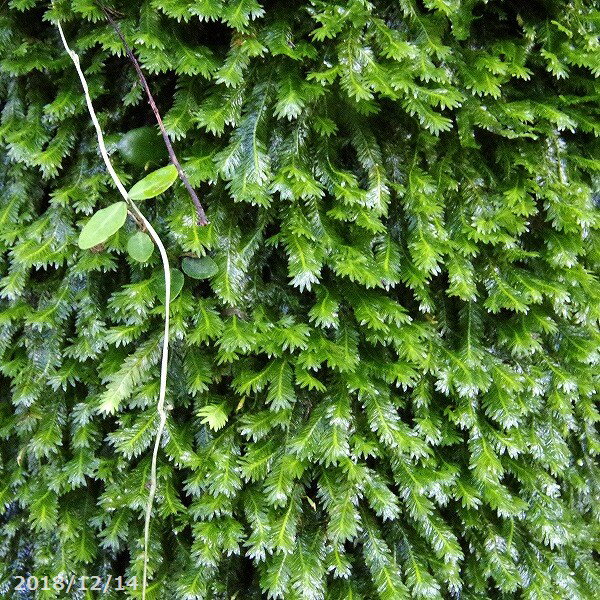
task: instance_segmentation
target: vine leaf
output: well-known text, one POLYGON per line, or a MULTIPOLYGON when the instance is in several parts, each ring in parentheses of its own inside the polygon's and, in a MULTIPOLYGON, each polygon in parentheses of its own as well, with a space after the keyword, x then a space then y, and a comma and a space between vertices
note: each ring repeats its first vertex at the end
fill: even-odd
POLYGON ((215 275, 218 271, 218 267, 215 261, 209 257, 195 258, 187 257, 182 260, 182 269, 185 274, 194 279, 206 279, 215 275))
POLYGON ((172 164, 154 171, 135 184, 128 193, 128 197, 133 200, 142 200, 155 197, 167 190, 174 183, 178 176, 176 167, 172 164))
MULTIPOLYGON (((182 289, 184 284, 184 274, 179 270, 171 267, 170 271, 171 283, 170 288, 171 296, 171 300, 175 299, 178 296, 182 289)), ((160 301, 164 304, 165 300, 165 290, 166 292, 165 281, 162 272, 160 272, 152 279, 152 288, 155 294, 159 297, 160 301)))
POLYGON ((169 157, 168 156, 159 133, 154 127, 141 127, 129 131, 122 136, 121 140, 117 143, 117 148, 125 160, 131 164, 139 167, 143 167, 150 163, 158 164, 169 157))
POLYGON ((128 239, 127 246, 127 253, 136 261, 143 263, 147 262, 151 256, 154 250, 154 244, 150 236, 143 232, 137 232, 128 239))
POLYGON ((127 217, 127 206, 124 201, 120 201, 96 212, 85 225, 80 233, 78 240, 78 246, 82 249, 88 249, 104 242, 124 225, 127 217))

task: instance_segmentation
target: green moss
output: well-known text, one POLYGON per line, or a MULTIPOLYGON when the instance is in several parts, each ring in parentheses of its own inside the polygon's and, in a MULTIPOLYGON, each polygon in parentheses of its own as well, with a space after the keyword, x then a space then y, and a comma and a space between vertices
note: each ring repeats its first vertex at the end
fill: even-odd
MULTIPOLYGON (((198 228, 193 204, 181 184, 143 205, 175 264, 209 254, 216 266, 208 279, 185 278, 173 305, 166 444, 160 449, 158 491, 151 533, 150 566, 156 599, 243 598, 395 600, 405 598, 594 599, 598 590, 598 471, 599 217, 593 198, 600 194, 599 11, 596 1, 483 2, 478 0, 259 2, 255 0, 151 0, 111 5, 146 74, 181 162, 205 207, 211 225, 198 228)), ((9 2, 0 11, 0 509, 0 582, 18 575, 136 575, 141 582, 143 521, 155 419, 163 310, 154 288, 157 252, 144 264, 127 259, 126 246, 134 230, 130 222, 95 252, 78 250, 77 234, 92 212, 120 200, 103 165, 76 74, 51 21, 59 16, 70 44, 79 53, 117 170, 129 189, 151 160, 123 153, 122 132, 157 130, 132 68, 99 8, 87 0, 57 0, 52 9, 40 2, 9 2)), ((19 597, 1 582, 2 597, 19 597)))

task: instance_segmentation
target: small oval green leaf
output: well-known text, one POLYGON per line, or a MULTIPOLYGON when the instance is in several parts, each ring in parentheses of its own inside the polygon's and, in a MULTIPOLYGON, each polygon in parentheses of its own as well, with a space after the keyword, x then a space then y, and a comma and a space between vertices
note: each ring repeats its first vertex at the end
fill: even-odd
POLYGON ((154 244, 149 235, 143 232, 137 232, 129 238, 127 245, 127 251, 132 258, 137 261, 143 263, 147 262, 154 250, 154 244))
POLYGON ((133 200, 142 200, 155 197, 167 190, 173 184, 177 178, 177 168, 172 164, 152 172, 134 185, 128 193, 129 198, 133 200))
POLYGON ((121 228, 125 222, 127 217, 127 206, 124 201, 120 201, 96 212, 85 225, 81 231, 78 240, 78 244, 81 249, 88 249, 104 242, 121 228))
POLYGON ((218 267, 216 262, 212 258, 208 257, 197 258, 185 257, 182 262, 182 269, 185 274, 194 279, 206 279, 215 275, 218 271, 218 267))
MULTIPOLYGON (((175 299, 182 290, 184 283, 184 276, 182 272, 175 268, 170 268, 171 284, 170 288, 171 294, 171 300, 175 299)), ((165 304, 165 289, 164 274, 162 270, 153 278, 152 285, 152 289, 162 303, 165 304)))
POLYGON ((152 127, 141 127, 129 131, 123 135, 116 147, 126 161, 136 166, 143 167, 150 163, 155 164, 159 164, 168 159, 168 154, 161 136, 158 130, 152 127))

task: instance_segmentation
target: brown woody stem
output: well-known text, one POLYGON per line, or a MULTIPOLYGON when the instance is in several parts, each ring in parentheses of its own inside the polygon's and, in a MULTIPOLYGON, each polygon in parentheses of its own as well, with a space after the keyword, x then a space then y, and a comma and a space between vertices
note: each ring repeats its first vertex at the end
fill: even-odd
POLYGON ((126 41, 118 25, 111 17, 106 7, 102 6, 102 9, 107 19, 114 29, 121 40, 125 48, 128 57, 133 64, 143 88, 145 91, 150 105, 155 116, 170 157, 172 164, 176 167, 179 177, 186 188, 195 206, 198 218, 198 225, 207 225, 209 221, 195 191, 189 182, 177 158, 163 123, 162 119, 148 85, 147 81, 135 56, 126 41))

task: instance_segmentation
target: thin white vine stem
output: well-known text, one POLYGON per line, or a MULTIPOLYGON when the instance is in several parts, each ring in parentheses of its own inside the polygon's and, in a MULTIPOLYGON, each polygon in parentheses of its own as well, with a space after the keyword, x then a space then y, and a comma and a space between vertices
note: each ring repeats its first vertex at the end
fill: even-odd
POLYGON ((100 151, 109 173, 123 198, 143 224, 158 247, 162 261, 165 283, 165 303, 164 336, 162 350, 159 393, 157 412, 159 416, 159 423, 154 444, 151 463, 150 480, 150 487, 145 511, 143 563, 142 600, 146 599, 149 536, 150 524, 157 485, 157 461, 158 453, 167 418, 167 412, 165 406, 169 345, 169 324, 171 292, 170 267, 166 250, 160 238, 150 223, 136 205, 128 196, 127 192, 115 171, 111 163, 104 141, 103 134, 94 109, 86 80, 80 65, 79 57, 67 44, 60 22, 56 21, 64 47, 74 63, 82 85, 89 113, 96 130, 100 151))

